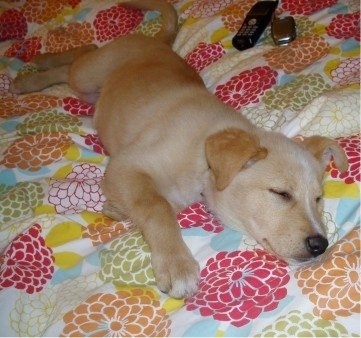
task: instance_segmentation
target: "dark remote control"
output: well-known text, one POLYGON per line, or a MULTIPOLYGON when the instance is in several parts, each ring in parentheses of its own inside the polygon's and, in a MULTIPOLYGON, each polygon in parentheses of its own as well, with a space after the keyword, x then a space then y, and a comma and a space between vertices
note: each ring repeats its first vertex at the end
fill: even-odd
POLYGON ((270 22, 277 7, 279 1, 259 1, 253 6, 247 14, 245 19, 241 27, 237 33, 232 39, 232 43, 235 48, 241 51, 252 47, 256 44, 258 40, 270 22))

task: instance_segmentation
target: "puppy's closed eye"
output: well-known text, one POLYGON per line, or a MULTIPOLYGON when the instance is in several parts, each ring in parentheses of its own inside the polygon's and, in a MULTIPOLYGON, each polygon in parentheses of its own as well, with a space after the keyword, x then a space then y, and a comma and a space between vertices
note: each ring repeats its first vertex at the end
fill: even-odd
POLYGON ((288 202, 292 200, 293 198, 291 194, 291 193, 288 192, 283 190, 273 189, 275 188, 270 188, 269 191, 270 192, 273 194, 277 195, 281 198, 286 202, 288 202))

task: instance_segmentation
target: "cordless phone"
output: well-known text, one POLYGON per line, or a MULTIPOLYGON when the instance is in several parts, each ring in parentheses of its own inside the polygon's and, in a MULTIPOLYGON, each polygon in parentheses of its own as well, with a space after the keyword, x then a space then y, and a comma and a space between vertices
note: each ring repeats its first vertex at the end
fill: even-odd
POLYGON ((233 46, 240 51, 245 50, 254 46, 272 19, 278 4, 278 1, 258 1, 250 10, 247 14, 245 19, 241 27, 232 40, 233 46))

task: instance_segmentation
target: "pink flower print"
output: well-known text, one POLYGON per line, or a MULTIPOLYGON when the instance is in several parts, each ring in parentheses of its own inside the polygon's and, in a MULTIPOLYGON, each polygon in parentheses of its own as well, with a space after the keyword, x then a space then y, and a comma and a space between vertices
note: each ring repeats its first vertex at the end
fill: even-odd
POLYGON ((96 212, 101 212, 105 198, 101 191, 99 184, 102 179, 102 174, 99 168, 93 165, 87 164, 82 164, 74 167, 72 172, 68 175, 65 180, 55 181, 52 184, 49 193, 49 202, 55 206, 57 213, 74 213, 86 210, 96 212))
POLYGON ((220 221, 209 212, 204 204, 200 202, 197 202, 188 207, 178 214, 177 217, 179 224, 181 228, 202 227, 206 231, 216 233, 218 233, 224 230, 224 228, 220 221))
POLYGON ((211 316, 217 320, 229 322, 237 327, 243 326, 259 316, 263 312, 270 311, 276 309, 279 303, 287 294, 286 286, 290 278, 286 268, 287 264, 276 257, 262 250, 248 251, 220 252, 213 258, 208 261, 205 268, 201 272, 201 279, 199 290, 196 295, 187 300, 187 310, 198 310, 202 316, 211 316))
POLYGON ((211 44, 209 44, 201 41, 195 49, 186 56, 186 60, 188 64, 194 68, 198 72, 199 72, 209 65, 220 59, 225 53, 225 50, 220 42, 211 44))
POLYGON ((276 82, 277 72, 267 66, 263 66, 244 71, 237 75, 232 77, 227 83, 219 85, 216 88, 215 95, 227 104, 236 109, 238 109, 251 103, 257 103, 266 90, 272 87, 276 82))
POLYGON ((17 96, 9 91, 11 80, 9 76, 5 74, 0 74, 0 98, 13 97, 17 96))
POLYGON ((16 237, 0 258, 0 289, 11 287, 21 290, 25 290, 26 293, 31 294, 35 292, 39 292, 43 289, 45 285, 52 277, 54 271, 52 250, 45 245, 45 241, 41 235, 41 225, 35 224, 25 232, 16 237))
POLYGON ((357 58, 353 58, 347 59, 341 62, 338 67, 332 70, 331 73, 332 80, 336 83, 342 86, 342 85, 357 84, 360 82, 360 59, 358 56, 357 58))

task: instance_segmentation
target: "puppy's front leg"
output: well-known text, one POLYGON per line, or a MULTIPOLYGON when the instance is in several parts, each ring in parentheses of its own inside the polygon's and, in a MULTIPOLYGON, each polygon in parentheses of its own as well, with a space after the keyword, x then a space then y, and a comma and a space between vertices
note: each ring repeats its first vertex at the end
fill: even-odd
POLYGON ((159 194, 152 180, 147 174, 138 172, 130 171, 125 172, 116 165, 112 165, 112 160, 107 169, 102 188, 106 197, 110 200, 112 205, 117 205, 121 206, 121 213, 127 214, 140 229, 151 251, 151 260, 154 273, 158 288, 164 292, 168 292, 170 296, 177 298, 188 297, 197 291, 199 274, 199 267, 188 248, 182 239, 180 229, 176 219, 176 215, 171 206, 165 198, 159 194))

